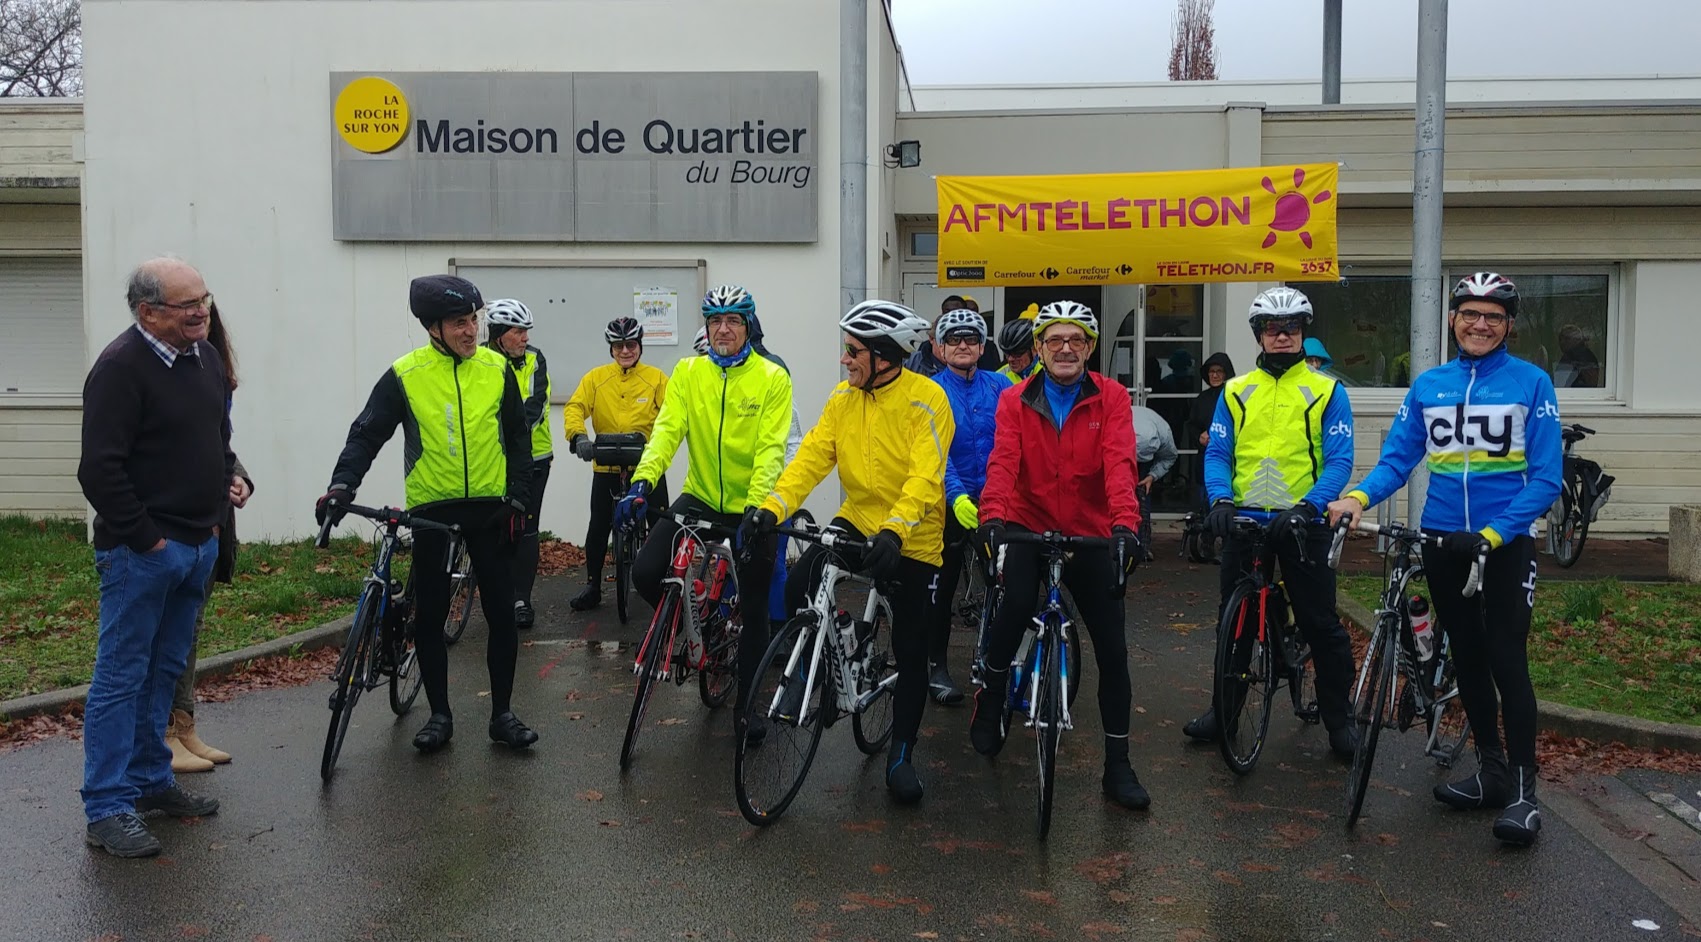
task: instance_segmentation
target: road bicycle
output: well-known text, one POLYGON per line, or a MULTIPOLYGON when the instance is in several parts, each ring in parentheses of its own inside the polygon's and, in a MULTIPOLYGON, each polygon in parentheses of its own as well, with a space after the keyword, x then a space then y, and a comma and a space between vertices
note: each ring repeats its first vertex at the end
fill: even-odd
POLYGON ((855 574, 868 544, 842 531, 780 526, 775 531, 794 540, 819 545, 826 550, 819 584, 808 607, 795 615, 773 637, 759 663, 745 716, 739 726, 734 775, 736 799, 741 813, 753 825, 766 826, 777 820, 794 800, 810 769, 823 729, 849 714, 855 743, 865 755, 876 755, 889 741, 893 723, 892 691, 897 679, 896 662, 891 649, 892 611, 885 594, 874 580, 855 574), (840 606, 841 591, 848 604, 860 604, 860 619, 840 606), (748 731, 758 723, 766 730, 755 743, 748 731))
MULTIPOLYGON (((398 508, 377 509, 346 504, 347 513, 373 520, 379 527, 378 543, 370 570, 362 586, 350 630, 331 675, 336 687, 328 700, 331 714, 319 770, 324 784, 331 781, 352 715, 362 695, 388 681, 390 709, 399 717, 409 711, 421 688, 422 676, 415 649, 415 581, 412 566, 404 580, 397 579, 392 571, 395 557, 403 551, 400 529, 448 531, 452 540, 459 539, 459 528, 416 517, 398 508)), ((315 545, 321 549, 328 547, 333 523, 328 519, 322 526, 315 545)))
MULTIPOLYGON (((1391 551, 1385 559, 1384 588, 1373 628, 1353 690, 1352 719, 1359 736, 1347 782, 1347 827, 1354 827, 1361 816, 1381 729, 1391 727, 1403 733, 1422 718, 1427 730, 1426 753, 1444 767, 1452 767, 1464 750, 1470 727, 1458 698, 1455 668, 1443 623, 1434 622, 1435 649, 1427 660, 1420 657, 1408 607, 1409 587, 1423 575, 1422 548, 1441 546, 1441 538, 1395 523, 1379 525, 1360 520, 1356 529, 1391 541, 1391 551)), ((1474 561, 1462 593, 1467 598, 1474 596, 1480 586, 1486 553, 1474 561)), ((1347 532, 1344 519, 1336 528, 1329 558, 1331 568, 1337 564, 1347 532)))
POLYGON ((451 533, 449 554, 450 598, 447 618, 444 629, 446 644, 453 645, 462 637, 476 607, 477 581, 471 558, 464 535, 458 529, 451 533))
POLYGON ((680 528, 675 536, 670 568, 662 580, 662 592, 650 624, 634 658, 635 691, 619 762, 622 772, 630 766, 650 699, 658 682, 670 681, 681 686, 695 673, 701 701, 712 710, 724 705, 736 684, 738 645, 741 628, 735 559, 726 541, 733 537, 734 530, 681 513, 671 515, 680 528))
POLYGON ((986 567, 972 546, 972 533, 963 537, 971 545, 966 547, 962 559, 962 571, 957 584, 957 593, 954 599, 953 612, 965 628, 978 631, 988 610, 988 597, 989 593, 986 567))
MULTIPOLYGON (((1001 577, 1001 563, 996 559, 988 559, 976 548, 965 554, 966 560, 973 559, 984 589, 977 628, 976 654, 971 664, 970 680, 974 686, 984 688, 987 668, 986 655, 990 645, 992 628, 1005 595, 1001 577)), ((1077 642, 1078 629, 1081 619, 1067 588, 1059 585, 1059 597, 1064 616, 1063 627, 1066 657, 1067 703, 1072 709, 1081 688, 1080 648, 1077 642)), ((1044 604, 1045 590, 1043 586, 1036 595, 1036 604, 1044 604)))
MULTIPOLYGON (((1038 544, 1043 565, 1041 587, 1042 599, 1009 667, 1009 680, 1005 693, 1003 727, 1008 730, 1013 713, 1025 714, 1024 726, 1036 730, 1038 785, 1037 823, 1041 841, 1047 837, 1051 825, 1054 795, 1056 758, 1063 732, 1072 728, 1071 701, 1067 691, 1079 684, 1079 657, 1074 628, 1076 621, 1064 607, 1062 592, 1063 569, 1073 547, 1112 547, 1113 540, 1100 537, 1068 536, 1055 531, 1040 533, 1014 531, 1003 534, 1003 544, 1038 544)), ((1112 560, 1120 590, 1123 580, 1124 560, 1112 560)))
POLYGON ((1220 541, 1216 540, 1206 531, 1204 523, 1205 515, 1198 512, 1189 512, 1182 520, 1182 540, 1178 554, 1197 564, 1206 564, 1216 561, 1220 552, 1220 541))
POLYGON ((1562 429, 1563 445, 1562 488, 1559 496, 1547 514, 1547 528, 1550 546, 1557 562, 1563 569, 1573 566, 1580 557, 1591 525, 1609 499, 1614 476, 1604 474, 1598 462, 1573 454, 1573 446, 1590 435, 1596 434, 1595 430, 1579 424, 1572 424, 1562 429))
MULTIPOLYGON (((1276 693, 1284 686, 1289 690, 1294 715, 1309 726, 1321 722, 1311 674, 1312 653, 1295 626, 1283 582, 1275 578, 1277 548, 1271 541, 1268 527, 1247 516, 1235 516, 1234 525, 1239 544, 1249 547, 1251 566, 1236 582, 1223 608, 1218 627, 1213 670, 1213 706, 1220 727, 1219 748, 1227 766, 1238 775, 1248 775, 1256 765, 1266 742, 1276 693)), ((1303 530, 1295 527, 1292 531, 1302 565, 1306 561, 1303 530)))
MULTIPOLYGON (((633 570, 637 556, 649 534, 651 513, 666 511, 664 507, 650 508, 625 525, 613 527, 611 548, 615 566, 615 596, 617 616, 622 625, 628 622, 633 570)), ((632 474, 642 455, 647 439, 643 432, 601 434, 594 439, 591 462, 618 469, 619 481, 616 493, 624 495, 630 488, 632 474)))

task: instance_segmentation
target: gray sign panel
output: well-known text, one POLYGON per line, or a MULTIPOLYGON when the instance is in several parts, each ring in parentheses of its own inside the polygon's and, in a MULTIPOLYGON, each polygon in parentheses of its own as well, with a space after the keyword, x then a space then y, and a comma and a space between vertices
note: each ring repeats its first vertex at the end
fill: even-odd
POLYGON ((685 242, 812 242, 818 238, 818 85, 816 73, 343 73, 332 73, 333 233, 337 240, 433 241, 438 240, 685 242))

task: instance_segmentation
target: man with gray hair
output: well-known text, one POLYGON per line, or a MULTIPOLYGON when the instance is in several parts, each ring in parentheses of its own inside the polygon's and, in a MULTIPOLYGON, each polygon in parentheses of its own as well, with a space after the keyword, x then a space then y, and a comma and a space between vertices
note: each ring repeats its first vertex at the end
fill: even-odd
POLYGON ((82 793, 87 821, 86 842, 121 857, 156 856, 162 847, 141 819, 147 813, 189 818, 217 813, 218 801, 191 793, 175 782, 165 737, 176 681, 184 670, 218 546, 218 531, 235 471, 226 406, 226 367, 207 339, 212 299, 199 272, 181 260, 161 258, 142 263, 129 278, 128 301, 134 320, 96 359, 84 383, 79 483, 95 514, 92 543, 100 586, 99 641, 84 717, 85 767, 82 793))

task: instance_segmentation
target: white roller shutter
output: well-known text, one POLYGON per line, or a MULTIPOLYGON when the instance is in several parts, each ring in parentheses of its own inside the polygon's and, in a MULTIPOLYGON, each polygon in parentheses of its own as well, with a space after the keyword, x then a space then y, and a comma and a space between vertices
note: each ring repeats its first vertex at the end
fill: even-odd
POLYGON ((86 369, 80 257, 20 257, 0 259, 0 339, 0 404, 9 395, 80 394, 86 369))

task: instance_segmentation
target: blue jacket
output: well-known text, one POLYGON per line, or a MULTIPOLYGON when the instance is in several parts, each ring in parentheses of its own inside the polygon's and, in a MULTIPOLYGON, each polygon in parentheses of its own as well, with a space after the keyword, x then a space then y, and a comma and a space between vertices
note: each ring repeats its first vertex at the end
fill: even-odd
POLYGON ((1478 530, 1495 546, 1522 534, 1534 535, 1535 523, 1559 497, 1562 479, 1562 429, 1552 381, 1542 369, 1509 354, 1503 347, 1481 358, 1461 356, 1417 377, 1391 425, 1378 464, 1356 491, 1348 492, 1370 508, 1400 489, 1420 459, 1426 458, 1431 475, 1421 526, 1431 532, 1478 530))
POLYGON ((995 416, 1000 394, 1011 387, 1009 380, 995 372, 977 369, 968 380, 953 370, 946 367, 930 378, 943 388, 953 413, 956 429, 947 457, 945 476, 945 497, 947 509, 962 494, 978 502, 986 479, 986 471, 995 438, 995 416))

